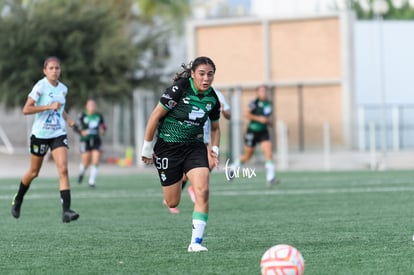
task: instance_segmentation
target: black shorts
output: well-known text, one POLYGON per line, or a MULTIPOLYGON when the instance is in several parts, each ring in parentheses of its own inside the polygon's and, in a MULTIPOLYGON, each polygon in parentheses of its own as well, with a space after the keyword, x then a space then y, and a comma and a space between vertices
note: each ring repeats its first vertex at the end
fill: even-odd
POLYGON ((84 141, 81 140, 80 145, 80 152, 83 153, 94 150, 100 150, 101 148, 101 143, 102 145, 101 138, 99 137, 95 137, 84 141))
POLYGON ((57 148, 60 147, 64 147, 69 148, 68 143, 67 135, 63 135, 55 138, 46 139, 36 138, 33 134, 30 138, 30 153, 37 156, 44 156, 47 152, 50 147, 51 152, 52 151, 57 148))
POLYGON ((246 146, 251 147, 255 147, 257 143, 261 143, 262 141, 266 141, 270 140, 270 136, 268 130, 266 129, 262 131, 258 132, 253 131, 249 129, 248 128, 244 139, 246 146))
POLYGON ((208 168, 209 167, 206 147, 204 143, 170 143, 164 141, 159 137, 154 147, 154 164, 158 171, 162 187, 163 186, 169 186, 181 180, 184 174, 194 168, 204 167, 208 168))

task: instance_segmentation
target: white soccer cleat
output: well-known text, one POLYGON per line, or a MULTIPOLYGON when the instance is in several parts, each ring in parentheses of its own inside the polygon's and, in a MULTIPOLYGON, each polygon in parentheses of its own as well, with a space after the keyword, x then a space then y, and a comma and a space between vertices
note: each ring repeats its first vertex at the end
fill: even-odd
POLYGON ((188 248, 188 252, 204 252, 208 251, 208 249, 200 244, 198 243, 193 243, 191 244, 190 244, 188 248))

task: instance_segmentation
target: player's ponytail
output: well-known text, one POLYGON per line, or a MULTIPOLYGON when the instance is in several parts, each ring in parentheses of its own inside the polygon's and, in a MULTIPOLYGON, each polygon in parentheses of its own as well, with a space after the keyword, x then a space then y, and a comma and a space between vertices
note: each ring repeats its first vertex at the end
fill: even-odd
POLYGON ((181 79, 185 78, 187 79, 191 77, 191 73, 192 71, 194 72, 198 66, 205 64, 211 65, 215 73, 216 67, 213 61, 208 57, 204 56, 200 56, 195 59, 187 65, 183 63, 181 66, 183 69, 183 71, 179 73, 176 73, 176 77, 172 80, 175 82, 181 79))
POLYGON ((191 75, 191 63, 188 65, 182 63, 181 68, 183 68, 183 71, 179 73, 176 73, 176 75, 174 79, 172 80, 175 82, 181 79, 188 79, 191 75))

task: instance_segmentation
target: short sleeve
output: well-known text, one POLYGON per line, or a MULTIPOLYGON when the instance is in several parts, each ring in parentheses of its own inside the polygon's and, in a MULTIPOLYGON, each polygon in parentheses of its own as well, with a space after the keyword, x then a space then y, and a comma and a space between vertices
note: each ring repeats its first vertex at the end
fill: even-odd
POLYGON ((217 101, 216 103, 209 114, 209 118, 211 121, 215 121, 219 120, 220 116, 220 102, 217 96, 217 94, 215 94, 216 100, 217 101))
POLYGON ((248 106, 249 109, 251 113, 253 113, 257 107, 257 100, 254 100, 250 102, 248 106))
POLYGON ((33 99, 33 100, 37 102, 41 96, 42 92, 42 87, 41 82, 37 82, 39 83, 36 83, 34 87, 32 89, 28 96, 29 97, 33 99))
POLYGON ((173 109, 178 103, 182 96, 184 92, 183 83, 184 85, 183 81, 187 81, 188 83, 188 79, 183 79, 176 82, 171 86, 166 89, 162 95, 159 101, 163 108, 169 111, 173 109))
POLYGON ((219 90, 215 90, 216 93, 219 100, 222 105, 223 103, 223 110, 226 111, 230 110, 230 106, 227 102, 224 96, 219 90))

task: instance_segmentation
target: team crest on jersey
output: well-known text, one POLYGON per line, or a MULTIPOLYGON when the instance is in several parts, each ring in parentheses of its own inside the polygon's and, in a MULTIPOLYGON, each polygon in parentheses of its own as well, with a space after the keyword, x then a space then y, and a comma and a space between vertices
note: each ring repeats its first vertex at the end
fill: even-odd
POLYGON ((208 102, 210 103, 207 103, 206 108, 207 111, 210 111, 212 108, 212 103, 208 102))
POLYGON ((54 97, 53 92, 51 92, 47 95, 51 98, 53 98, 54 97))
POLYGON ((166 106, 170 109, 174 108, 177 104, 178 103, 173 100, 169 100, 168 102, 168 106, 166 106))
POLYGON ((189 97, 185 97, 184 96, 183 101, 185 104, 189 104, 190 98, 189 97))

